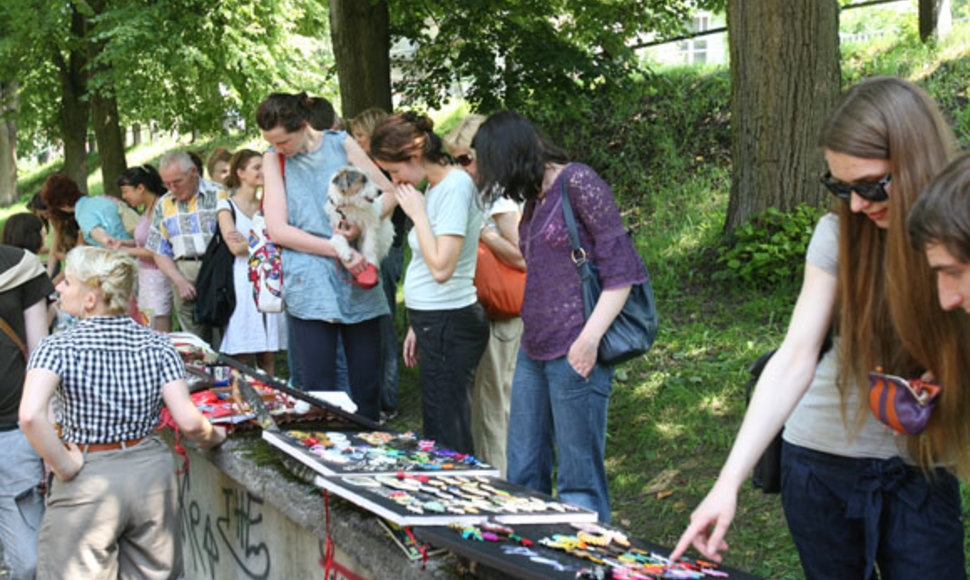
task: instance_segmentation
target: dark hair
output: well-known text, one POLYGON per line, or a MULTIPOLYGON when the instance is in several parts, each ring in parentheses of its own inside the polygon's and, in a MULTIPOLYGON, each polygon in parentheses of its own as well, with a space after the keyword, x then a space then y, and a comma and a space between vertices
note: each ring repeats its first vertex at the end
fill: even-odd
POLYGON ((928 244, 942 244, 952 256, 965 263, 970 263, 970 154, 964 154, 953 161, 930 183, 914 204, 907 218, 907 226, 913 246, 921 252, 928 244))
POLYGON ((40 198, 48 208, 52 216, 61 219, 67 217, 60 209, 65 206, 73 207, 84 194, 80 190, 76 182, 65 174, 56 173, 49 176, 45 181, 40 191, 40 198))
POLYGON ((251 149, 241 149, 234 154, 230 161, 230 171, 225 182, 226 187, 232 189, 237 188, 242 184, 237 173, 240 169, 244 169, 251 159, 261 157, 261 154, 251 149))
POLYGON ((540 193, 546 165, 552 163, 569 163, 565 152, 549 142, 528 119, 513 111, 499 111, 489 116, 479 128, 472 141, 472 147, 475 151, 477 164, 476 181, 481 192, 501 192, 513 200, 521 202, 537 198, 540 193))
POLYGON ((209 178, 214 180, 214 169, 216 165, 221 162, 231 163, 232 153, 227 148, 219 146, 212 150, 206 160, 206 168, 209 178))
POLYGON ((0 239, 3 244, 20 248, 36 253, 43 247, 43 229, 44 225, 41 219, 30 213, 25 212, 12 215, 5 221, 0 239))
POLYGON ((149 192, 157 196, 161 196, 167 191, 157 170, 151 165, 146 164, 140 166, 128 168, 116 179, 116 183, 117 187, 126 186, 136 187, 141 185, 149 192))
POLYGON ((281 125, 288 133, 300 130, 305 124, 309 124, 312 128, 321 131, 328 130, 334 125, 335 113, 333 106, 327 99, 320 97, 309 97, 304 91, 298 94, 273 93, 261 102, 256 113, 256 121, 261 130, 268 131, 281 125))
MULTIPOLYGON (((204 175, 204 166, 203 161, 201 156, 198 152, 192 151, 185 151, 186 155, 190 158, 193 164, 196 168, 199 179, 202 179, 204 175)), ((167 164, 160 164, 160 166, 164 166, 167 164)), ((187 167, 185 170, 188 171, 187 167)))
POLYGON ((379 125, 371 136, 371 155, 377 160, 392 162, 406 162, 418 154, 425 160, 443 165, 451 163, 451 157, 445 152, 441 138, 433 130, 434 123, 429 117, 410 112, 390 116, 379 125))
POLYGON ((28 210, 41 220, 45 228, 49 227, 49 223, 47 217, 44 216, 48 213, 48 208, 41 198, 39 192, 32 195, 26 204, 26 209, 28 210))

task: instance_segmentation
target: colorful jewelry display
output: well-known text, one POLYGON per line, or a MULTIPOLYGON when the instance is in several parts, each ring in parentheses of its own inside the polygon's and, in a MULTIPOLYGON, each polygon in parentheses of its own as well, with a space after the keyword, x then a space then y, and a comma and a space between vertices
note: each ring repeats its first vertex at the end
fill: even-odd
MULTIPOLYGON (((391 512, 405 511, 414 515, 446 517, 442 522, 413 521, 411 525, 419 524, 444 525, 450 522, 478 523, 487 518, 495 518, 503 521, 532 522, 538 523, 552 519, 556 521, 594 521, 595 513, 572 505, 566 504, 496 478, 453 474, 445 475, 425 475, 402 471, 395 474, 347 475, 333 480, 341 485, 332 488, 333 492, 355 501, 358 497, 365 504, 391 512), (389 507, 388 503, 395 504, 396 508, 389 507)), ((483 527, 486 540, 490 535, 510 537, 511 530, 495 522, 483 527)), ((511 538, 516 542, 522 538, 511 538)))
POLYGON ((269 442, 293 455, 325 475, 368 474, 393 474, 397 472, 439 473, 444 471, 496 475, 497 471, 469 454, 462 454, 438 447, 432 441, 420 440, 412 433, 399 434, 387 432, 341 432, 337 431, 315 432, 292 430, 264 436, 269 442))
POLYGON ((538 540, 541 546, 564 552, 572 556, 592 562, 598 566, 580 572, 576 577, 583 579, 644 580, 667 579, 698 579, 730 576, 717 569, 717 565, 706 561, 684 557, 675 562, 659 554, 648 552, 632 547, 626 535, 621 532, 609 529, 597 524, 572 524, 578 531, 575 535, 559 534, 538 540))

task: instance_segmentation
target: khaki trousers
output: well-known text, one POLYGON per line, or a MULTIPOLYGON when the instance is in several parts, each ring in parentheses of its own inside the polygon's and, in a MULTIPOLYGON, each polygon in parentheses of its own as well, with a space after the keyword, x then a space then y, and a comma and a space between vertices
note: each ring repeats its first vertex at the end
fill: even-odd
POLYGON ((502 478, 506 475, 507 438, 512 382, 523 329, 522 318, 490 321, 490 338, 476 371, 472 411, 472 431, 474 442, 475 456, 501 471, 502 478))
POLYGON ((157 435, 151 435, 135 446, 124 449, 86 453, 84 466, 75 478, 67 483, 54 478, 38 541, 37 580, 106 580, 122 579, 167 580, 177 578, 181 570, 181 555, 176 536, 178 530, 177 487, 172 453, 157 435))

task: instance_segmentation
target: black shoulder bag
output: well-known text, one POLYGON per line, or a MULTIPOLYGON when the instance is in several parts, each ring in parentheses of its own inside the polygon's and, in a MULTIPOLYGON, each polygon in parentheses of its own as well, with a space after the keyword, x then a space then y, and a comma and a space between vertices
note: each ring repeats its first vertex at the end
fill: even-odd
MULTIPOLYGON (((647 282, 634 284, 624 306, 600 341, 598 359, 601 364, 614 365, 646 353, 652 345, 658 331, 658 320, 654 295, 648 278, 647 282)), ((566 177, 561 176, 561 194, 564 217, 570 236, 572 248, 572 259, 576 266, 580 277, 584 306, 585 318, 589 318, 602 292, 602 286, 596 266, 587 259, 586 251, 581 247, 575 219, 566 190, 566 177)))
MULTIPOLYGON (((217 221, 214 234, 207 246, 195 284, 196 296, 193 308, 193 318, 196 323, 216 327, 224 327, 228 322, 236 306, 233 270, 235 257, 224 240, 217 221)), ((229 206, 235 222, 235 211, 231 200, 229 206)))
MULTIPOLYGON (((767 494, 776 494, 781 492, 781 456, 784 426, 782 426, 755 465, 752 474, 752 485, 767 494)), ((776 350, 772 350, 758 357, 748 369, 751 377, 745 385, 746 397, 746 405, 749 404, 754 389, 764 369, 771 357, 775 354, 776 350)), ((832 346, 832 330, 830 329, 822 346, 818 359, 820 361, 832 346)))

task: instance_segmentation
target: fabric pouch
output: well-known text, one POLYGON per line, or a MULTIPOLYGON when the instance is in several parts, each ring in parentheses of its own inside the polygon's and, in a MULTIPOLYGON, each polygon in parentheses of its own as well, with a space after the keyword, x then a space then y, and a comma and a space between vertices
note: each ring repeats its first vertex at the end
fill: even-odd
POLYGON ((911 380, 879 372, 869 372, 870 381, 869 402, 870 408, 877 419, 898 433, 909 435, 918 435, 924 431, 935 407, 936 401, 942 390, 941 385, 916 378, 911 380))

